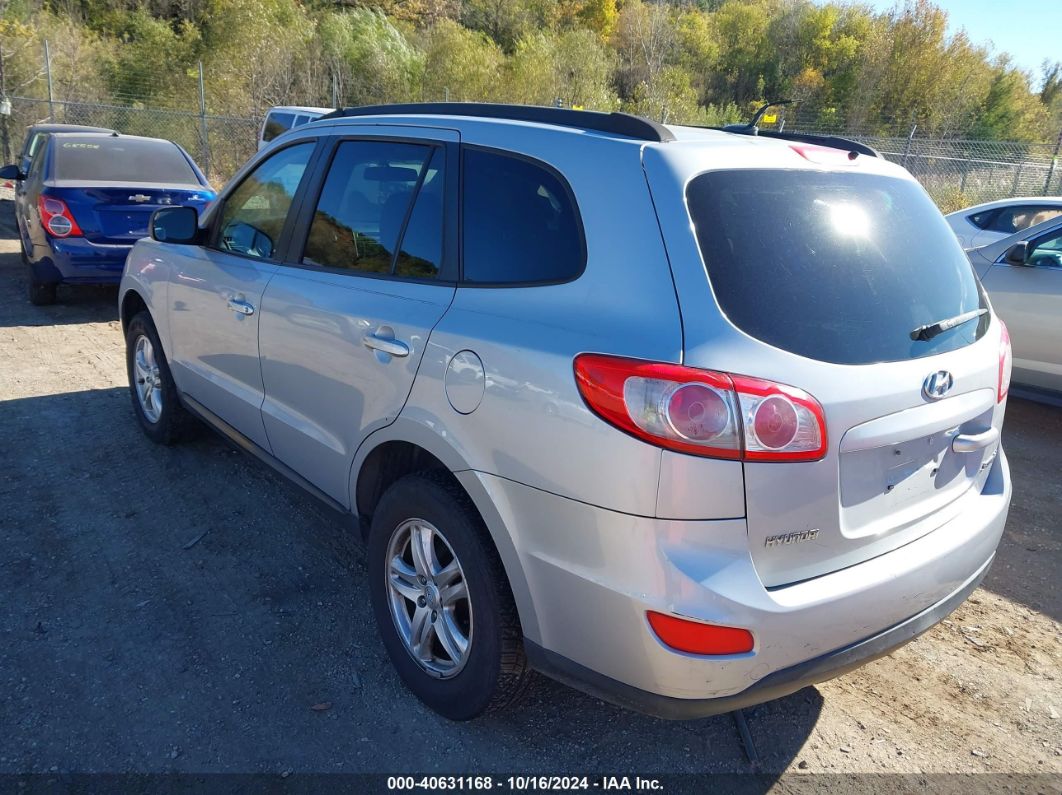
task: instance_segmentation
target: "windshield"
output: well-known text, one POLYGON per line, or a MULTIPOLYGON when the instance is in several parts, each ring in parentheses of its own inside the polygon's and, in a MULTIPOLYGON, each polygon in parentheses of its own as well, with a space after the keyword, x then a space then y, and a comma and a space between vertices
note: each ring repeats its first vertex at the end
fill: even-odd
POLYGON ((169 141, 120 137, 79 137, 57 137, 53 143, 54 161, 52 175, 55 179, 131 183, 176 183, 198 185, 199 181, 191 165, 176 145, 169 141))
POLYGON ((749 170, 708 172, 695 177, 687 186, 687 203, 710 282, 722 310, 733 324, 753 337, 790 352, 828 362, 854 364, 911 359, 961 348, 982 337, 989 323, 988 313, 924 339, 911 339, 914 330, 987 307, 986 301, 970 264, 943 217, 926 193, 913 181, 875 175, 797 170, 749 170))

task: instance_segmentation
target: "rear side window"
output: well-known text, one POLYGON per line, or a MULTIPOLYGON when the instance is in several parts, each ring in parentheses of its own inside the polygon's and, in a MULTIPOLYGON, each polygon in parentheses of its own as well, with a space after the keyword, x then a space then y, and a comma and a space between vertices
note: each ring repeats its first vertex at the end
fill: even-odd
POLYGON ((200 180, 184 155, 173 142, 163 140, 106 136, 95 137, 55 136, 52 142, 53 159, 52 176, 58 180, 101 181, 124 183, 171 183, 198 185, 200 180))
POLYGON ((1013 234, 1053 218, 1062 214, 1062 208, 1031 205, 1020 206, 1001 209, 988 227, 992 230, 1006 234, 1013 234))
POLYGON ((530 284, 568 281, 580 275, 585 266, 585 252, 580 221, 570 190, 554 172, 544 166, 525 159, 468 147, 463 154, 463 202, 462 225, 463 278, 467 282, 485 284, 530 284))
POLYGON ((923 341, 912 340, 913 330, 987 306, 971 266, 945 220, 925 192, 913 181, 867 174, 762 169, 709 172, 693 178, 687 188, 687 201, 699 246, 716 299, 731 322, 746 333, 773 346, 813 359, 844 364, 861 364, 917 358, 960 348, 980 338, 988 327, 988 314, 923 341))
POLYGON ((268 115, 264 127, 262 138, 263 142, 268 142, 290 129, 295 125, 295 115, 291 113, 274 112, 268 115))
POLYGON ((425 145, 380 141, 344 141, 338 146, 319 198, 303 254, 304 264, 370 273, 432 278, 437 275, 441 261, 442 239, 442 217, 443 153, 441 149, 425 145))
POLYGON ((998 210, 988 210, 969 216, 968 219, 973 225, 983 230, 987 229, 998 210))
POLYGON ((26 148, 26 155, 29 159, 33 157, 44 135, 40 133, 35 133, 31 138, 26 148))

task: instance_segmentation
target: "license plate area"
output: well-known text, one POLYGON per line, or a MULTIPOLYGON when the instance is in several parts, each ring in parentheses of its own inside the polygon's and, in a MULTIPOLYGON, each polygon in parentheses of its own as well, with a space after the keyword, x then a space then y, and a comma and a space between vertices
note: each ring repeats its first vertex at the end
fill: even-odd
POLYGON ((980 471, 986 452, 957 453, 952 450, 952 441, 962 430, 961 425, 910 440, 841 454, 841 531, 849 537, 900 529, 942 508, 959 497, 972 485, 980 471))

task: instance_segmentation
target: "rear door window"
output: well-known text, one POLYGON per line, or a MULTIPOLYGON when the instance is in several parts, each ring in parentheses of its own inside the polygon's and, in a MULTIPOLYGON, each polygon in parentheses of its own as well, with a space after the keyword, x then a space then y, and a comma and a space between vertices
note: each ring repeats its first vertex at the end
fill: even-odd
POLYGON ((427 145, 383 141, 345 141, 339 144, 325 180, 311 224, 303 255, 303 264, 370 273, 434 279, 441 263, 442 225, 443 149, 427 145))
POLYGON ((291 113, 279 112, 272 112, 267 117, 262 135, 262 139, 265 143, 271 141, 294 126, 295 122, 295 115, 291 113))
POLYGON ((562 282, 577 278, 583 271, 586 257, 579 215, 570 189, 555 172, 545 166, 523 158, 467 147, 463 154, 463 218, 462 242, 463 280, 472 283, 505 285, 562 282))
POLYGON ((988 306, 971 266, 948 225, 924 190, 914 181, 875 175, 816 171, 759 169, 707 172, 692 179, 687 188, 687 202, 700 249, 716 299, 731 322, 746 333, 773 346, 816 360, 847 364, 905 360, 956 349, 981 338, 988 326, 988 314, 923 341, 911 339, 915 329, 988 306))
POLYGON ((55 136, 53 145, 54 159, 51 174, 56 179, 84 181, 101 181, 121 183, 173 183, 189 185, 199 185, 198 177, 187 159, 174 143, 165 140, 112 136, 55 136))

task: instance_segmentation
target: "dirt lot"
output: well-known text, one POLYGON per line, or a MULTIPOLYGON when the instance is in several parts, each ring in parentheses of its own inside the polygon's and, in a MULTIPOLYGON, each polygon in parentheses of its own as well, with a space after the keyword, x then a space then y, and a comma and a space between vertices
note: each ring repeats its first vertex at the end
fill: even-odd
MULTIPOLYGON (((150 444, 135 425, 127 392, 115 290, 61 290, 62 305, 37 309, 26 302, 16 241, 10 239, 10 202, 2 202, 0 245, 0 772, 350 772, 667 773, 751 770, 729 716, 675 724, 631 714, 544 680, 519 711, 455 726, 431 714, 402 688, 375 633, 362 574, 363 554, 347 529, 310 498, 213 436, 171 450, 150 444)), ((944 624, 892 655, 845 677, 746 712, 766 772, 992 772, 1048 774, 1047 790, 1062 782, 1062 706, 1059 573, 1062 562, 1062 410, 1011 399, 1004 439, 1014 472, 1015 497, 1003 546, 985 585, 944 624)))

